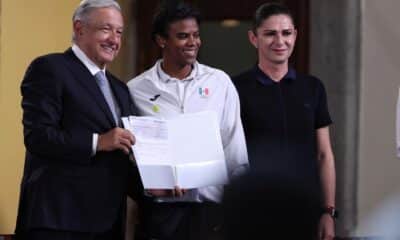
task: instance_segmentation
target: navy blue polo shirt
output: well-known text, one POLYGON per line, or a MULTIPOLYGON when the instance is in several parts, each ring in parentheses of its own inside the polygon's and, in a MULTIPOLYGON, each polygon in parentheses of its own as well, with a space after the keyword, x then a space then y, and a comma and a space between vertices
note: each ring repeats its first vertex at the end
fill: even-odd
POLYGON ((252 170, 280 178, 284 176, 291 180, 303 182, 312 189, 319 192, 320 188, 319 172, 317 162, 316 130, 331 124, 331 119, 328 111, 325 88, 320 80, 312 76, 300 74, 290 67, 288 73, 278 82, 274 81, 256 66, 255 67, 237 76, 232 78, 239 94, 241 105, 241 115, 247 143, 250 166, 252 170))

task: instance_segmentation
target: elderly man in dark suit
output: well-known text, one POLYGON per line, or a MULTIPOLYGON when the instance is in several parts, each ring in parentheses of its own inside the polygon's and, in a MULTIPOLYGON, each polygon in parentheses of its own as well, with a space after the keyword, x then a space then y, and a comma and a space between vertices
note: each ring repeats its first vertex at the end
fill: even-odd
POLYGON ((34 60, 29 67, 21 85, 24 133, 26 152, 25 166, 21 189, 20 202, 16 230, 17 236, 21 239, 92 239, 123 239, 124 220, 126 207, 126 198, 128 194, 135 198, 143 193, 137 169, 129 159, 130 146, 135 142, 134 136, 128 131, 121 128, 120 117, 135 114, 135 110, 126 85, 106 71, 106 65, 112 61, 120 49, 123 24, 120 6, 114 0, 83 0, 73 15, 73 46, 65 52, 42 56, 34 60))

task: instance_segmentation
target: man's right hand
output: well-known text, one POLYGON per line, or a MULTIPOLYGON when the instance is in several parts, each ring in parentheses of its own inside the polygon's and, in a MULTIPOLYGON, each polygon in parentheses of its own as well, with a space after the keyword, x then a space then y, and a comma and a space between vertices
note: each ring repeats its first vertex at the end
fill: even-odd
POLYGON ((97 151, 113 151, 119 149, 123 151, 124 153, 129 154, 131 146, 135 143, 135 138, 133 134, 128 130, 121 128, 114 128, 107 132, 99 135, 98 140, 97 147, 97 151))

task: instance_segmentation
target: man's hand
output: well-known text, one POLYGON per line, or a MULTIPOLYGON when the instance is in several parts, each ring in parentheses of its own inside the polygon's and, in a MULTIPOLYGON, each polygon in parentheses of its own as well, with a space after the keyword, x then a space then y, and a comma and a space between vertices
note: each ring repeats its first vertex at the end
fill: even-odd
POLYGON ((321 240, 333 240, 335 236, 334 223, 334 219, 330 216, 327 214, 323 214, 320 219, 318 230, 318 239, 321 240))
POLYGON ((149 194, 155 197, 181 197, 185 194, 187 190, 185 189, 181 189, 177 186, 173 189, 150 189, 146 190, 149 194))
POLYGON ((128 155, 131 147, 135 142, 135 138, 133 134, 128 130, 120 128, 115 128, 103 134, 100 134, 98 138, 97 151, 113 151, 119 149, 123 151, 128 155))

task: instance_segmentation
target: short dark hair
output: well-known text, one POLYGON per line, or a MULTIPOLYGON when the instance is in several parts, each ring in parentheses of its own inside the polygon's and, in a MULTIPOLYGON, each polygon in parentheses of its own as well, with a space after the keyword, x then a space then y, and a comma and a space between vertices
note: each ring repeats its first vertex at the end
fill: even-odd
POLYGON ((289 16, 291 19, 294 25, 294 21, 293 16, 289 8, 282 4, 277 2, 270 2, 268 3, 262 4, 262 5, 258 7, 253 17, 253 32, 256 33, 256 29, 261 26, 264 20, 265 20, 274 15, 279 15, 281 14, 289 16))
POLYGON ((190 18, 194 18, 199 25, 200 23, 200 13, 197 9, 190 5, 184 2, 172 3, 168 1, 165 1, 164 4, 161 4, 159 10, 155 15, 153 20, 152 31, 152 38, 154 41, 157 35, 167 38, 168 36, 168 28, 171 23, 181 20, 190 18))

